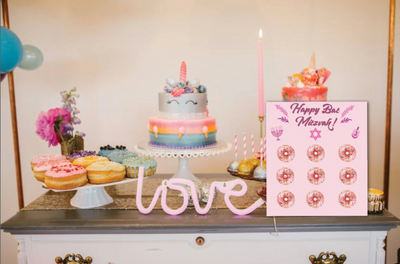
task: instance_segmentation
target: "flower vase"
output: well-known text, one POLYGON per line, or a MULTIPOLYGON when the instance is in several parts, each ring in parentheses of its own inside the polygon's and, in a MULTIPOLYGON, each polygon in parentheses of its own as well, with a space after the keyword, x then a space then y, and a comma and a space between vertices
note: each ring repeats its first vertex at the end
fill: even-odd
POLYGON ((65 141, 61 142, 61 154, 66 156, 70 154, 72 151, 77 150, 84 150, 84 140, 81 136, 75 135, 74 137, 65 141))

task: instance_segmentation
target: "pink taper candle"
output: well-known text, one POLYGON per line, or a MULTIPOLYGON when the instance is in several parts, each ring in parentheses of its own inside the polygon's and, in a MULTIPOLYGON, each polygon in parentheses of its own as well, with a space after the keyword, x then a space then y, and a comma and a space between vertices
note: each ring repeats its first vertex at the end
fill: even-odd
POLYGON ((186 82, 186 65, 185 61, 182 61, 180 69, 180 81, 182 82, 186 82))
POLYGON ((259 34, 258 53, 258 100, 259 98, 258 105, 258 116, 263 117, 264 117, 264 89, 263 70, 263 57, 262 38, 262 31, 260 28, 259 34))

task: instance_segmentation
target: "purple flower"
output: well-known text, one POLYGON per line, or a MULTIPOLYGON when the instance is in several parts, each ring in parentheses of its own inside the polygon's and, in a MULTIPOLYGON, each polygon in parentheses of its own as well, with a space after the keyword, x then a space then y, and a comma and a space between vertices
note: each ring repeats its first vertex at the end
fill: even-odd
POLYGON ((63 107, 63 109, 68 110, 66 111, 71 112, 72 110, 72 109, 71 105, 67 104, 64 104, 63 107))
POLYGON ((65 125, 66 132, 67 131, 73 131, 74 129, 73 125, 69 123, 65 125))
POLYGON ((81 121, 78 117, 74 116, 71 120, 73 124, 76 124, 74 125, 79 124, 81 123, 81 121))
POLYGON ((77 108, 73 108, 72 114, 75 115, 80 113, 80 112, 77 108))
POLYGON ((71 104, 76 104, 76 101, 74 97, 70 98, 72 97, 68 98, 68 103, 71 104))
POLYGON ((85 135, 85 133, 77 131, 76 132, 75 134, 79 136, 84 137, 85 135))

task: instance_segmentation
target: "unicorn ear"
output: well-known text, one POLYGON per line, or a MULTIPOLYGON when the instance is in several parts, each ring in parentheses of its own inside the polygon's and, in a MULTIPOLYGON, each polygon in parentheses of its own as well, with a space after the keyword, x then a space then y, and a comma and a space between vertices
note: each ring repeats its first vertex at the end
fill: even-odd
POLYGON ((171 87, 172 87, 176 84, 175 80, 171 77, 169 77, 166 79, 166 83, 171 87))
POLYGON ((195 80, 191 80, 189 83, 189 86, 192 88, 197 88, 200 84, 200 80, 196 79, 193 79, 195 80))

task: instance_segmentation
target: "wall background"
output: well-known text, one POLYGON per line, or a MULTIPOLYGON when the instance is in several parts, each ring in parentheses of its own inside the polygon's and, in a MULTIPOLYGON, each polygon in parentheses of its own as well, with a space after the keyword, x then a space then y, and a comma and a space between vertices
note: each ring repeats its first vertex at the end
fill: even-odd
MULTIPOLYGON (((209 110, 218 120, 218 138, 231 141, 234 133, 251 132, 258 134, 259 126, 257 114, 257 44, 259 27, 263 29, 264 37, 265 100, 281 100, 280 91, 286 82, 286 76, 295 73, 308 66, 310 56, 315 50, 317 67, 325 67, 333 72, 327 83, 329 100, 364 100, 369 102, 369 186, 383 189, 383 173, 389 1, 376 0, 328 1, 305 0, 301 1, 222 0, 206 1, 190 0, 124 1, 90 0, 86 1, 68 0, 14 0, 9 3, 12 30, 19 36, 23 44, 33 44, 41 49, 45 57, 42 67, 32 72, 15 69, 15 79, 25 204, 28 204, 44 192, 31 173, 29 162, 33 156, 48 153, 60 153, 59 147, 50 147, 35 134, 35 121, 40 111, 61 106, 59 91, 77 87, 80 97, 77 104, 82 122, 77 128, 86 133, 85 145, 88 150, 98 150, 100 146, 122 144, 130 148, 148 137, 146 129, 148 116, 157 114, 157 93, 163 89, 165 77, 172 76, 178 79, 180 61, 185 60, 188 66, 188 79, 199 78, 208 88, 209 110)), ((8 90, 7 81, 3 81, 1 90, 1 222, 5 221, 18 211, 8 90)), ((397 6, 397 20, 394 76, 392 146, 390 194, 390 211, 400 218, 400 190, 400 166, 398 150, 400 146, 400 80, 400 45, 399 6, 397 6)), ((191 160, 191 169, 197 173, 222 173, 233 158, 233 152, 217 157, 191 160)), ((1 232, 1 263, 16 264, 16 242, 11 235, 1 232)), ((400 247, 400 228, 389 232, 388 245, 388 263, 395 263, 396 250, 400 247)), ((175 160, 159 159, 158 173, 173 173, 177 165, 175 160)))

